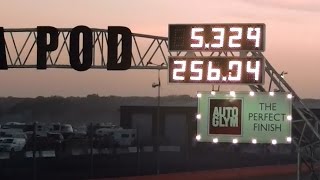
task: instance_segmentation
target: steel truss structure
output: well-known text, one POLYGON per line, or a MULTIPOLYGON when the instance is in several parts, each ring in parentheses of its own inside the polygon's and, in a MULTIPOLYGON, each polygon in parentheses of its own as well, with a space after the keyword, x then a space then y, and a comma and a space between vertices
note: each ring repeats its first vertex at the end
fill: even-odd
MULTIPOLYGON (((168 61, 168 56, 257 56, 265 58, 265 74, 266 81, 265 85, 251 85, 249 86, 252 91, 261 92, 279 91, 284 92, 290 92, 293 96, 293 108, 297 118, 292 120, 292 141, 296 148, 298 161, 297 164, 298 169, 297 174, 297 179, 300 179, 300 165, 303 164, 311 171, 310 179, 318 179, 317 168, 316 166, 320 159, 319 150, 320 141, 319 124, 319 119, 302 101, 296 93, 279 73, 275 70, 267 59, 259 52, 169 52, 168 49, 168 38, 164 37, 132 33, 132 64, 131 69, 167 69, 168 61)), ((4 31, 7 62, 9 68, 37 68, 36 51, 37 33, 36 29, 5 29, 4 31)), ((59 29, 59 44, 57 50, 47 54, 47 68, 71 68, 70 64, 68 60, 70 45, 70 34, 72 29, 59 29)), ((93 57, 93 62, 91 68, 96 69, 106 69, 107 57, 108 49, 107 51, 108 30, 102 29, 92 29, 93 45, 92 43, 93 57)), ((118 49, 121 49, 121 38, 119 36, 118 49)), ((121 52, 117 57, 121 60, 121 52)))

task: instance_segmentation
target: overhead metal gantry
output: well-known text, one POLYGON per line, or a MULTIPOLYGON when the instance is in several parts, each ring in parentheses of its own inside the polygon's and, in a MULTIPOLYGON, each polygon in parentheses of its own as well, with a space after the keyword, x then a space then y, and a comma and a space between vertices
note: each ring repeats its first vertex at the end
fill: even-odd
MULTIPOLYGON (((33 28, 27 28, 23 29, 4 29, 4 33, 6 44, 7 63, 9 68, 37 68, 37 62, 36 58, 37 50, 37 29, 33 28)), ((162 37, 133 33, 132 36, 132 64, 131 69, 166 69, 168 55, 173 55, 172 53, 168 53, 168 46, 167 37, 162 37), (155 64, 163 64, 161 67, 156 67, 155 64), (150 61, 154 59, 154 62, 150 61)), ((59 44, 57 50, 48 53, 47 58, 47 68, 71 68, 69 61, 70 45, 70 39, 71 29, 61 29, 59 29, 59 44)), ((92 44, 93 56, 91 69, 106 69, 108 49, 108 30, 104 29, 92 29, 93 45, 92 44)), ((122 40, 120 36, 118 47, 121 48, 122 40)), ((121 60, 121 54, 118 55, 118 60, 121 60)), ((81 50, 80 55, 81 57, 82 51, 81 50)), ((179 55, 180 53, 174 54, 179 55)))
MULTIPOLYGON (((291 92, 294 97, 293 104, 294 112, 296 112, 296 118, 292 120, 292 141, 296 148, 298 160, 298 170, 301 163, 306 165, 312 173, 310 175, 310 179, 318 179, 317 166, 320 159, 320 146, 319 119, 302 101, 298 95, 279 73, 275 70, 267 59, 259 52, 193 52, 191 56, 257 56, 265 58, 265 63, 266 81, 265 85, 249 85, 250 89, 257 92, 279 91, 284 92, 291 92)), ((132 58, 131 69, 143 69, 147 70, 154 69, 167 69, 168 61, 168 56, 189 56, 191 53, 183 52, 177 52, 173 53, 168 51, 168 38, 164 37, 132 33, 132 58)), ((6 55, 7 57, 7 63, 9 68, 37 68, 36 52, 37 38, 37 29, 32 29, 4 29, 6 55)), ((59 29, 59 44, 57 50, 47 54, 47 68, 71 68, 69 61, 70 45, 70 34, 72 29, 59 29)), ((92 43, 93 56, 91 69, 106 69, 108 48, 108 30, 104 29, 92 29, 93 45, 92 43)), ((122 41, 119 37, 118 48, 120 50, 122 41)), ((298 180, 300 177, 300 170, 297 173, 298 180)), ((121 60, 121 52, 118 56, 118 60, 121 60)))

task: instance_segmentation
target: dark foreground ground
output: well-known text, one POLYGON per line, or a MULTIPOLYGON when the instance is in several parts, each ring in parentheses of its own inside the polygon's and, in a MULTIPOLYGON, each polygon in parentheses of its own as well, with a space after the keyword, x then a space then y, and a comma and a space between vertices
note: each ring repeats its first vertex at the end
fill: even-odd
MULTIPOLYGON (((142 176, 124 177, 118 179, 120 180, 170 180, 226 180, 232 180, 237 179, 244 180, 263 179, 261 180, 282 179, 297 179, 297 164, 289 164, 287 165, 270 165, 266 166, 246 167, 226 169, 222 169, 199 171, 174 173, 156 175, 142 176)), ((316 179, 315 174, 311 174, 308 168, 303 164, 300 171, 300 179, 316 179)), ((317 169, 318 172, 318 167, 314 167, 317 169)))
MULTIPOLYGON (((38 158, 35 160, 32 158, 24 158, 18 157, 11 159, 4 159, 0 160, 0 179, 34 179, 34 174, 39 179, 83 179, 106 178, 114 179, 121 177, 156 174, 157 170, 156 165, 156 153, 150 152, 134 153, 112 155, 94 155, 91 159, 91 155, 84 155, 61 157, 38 158)), ((159 170, 161 174, 167 173, 188 172, 203 170, 226 169, 244 167, 248 167, 270 165, 281 165, 292 164, 296 162, 295 154, 274 154, 270 153, 266 154, 254 154, 239 152, 214 152, 206 151, 202 153, 187 154, 179 152, 160 152, 159 170)), ((283 179, 288 177, 283 177, 283 179)))
MULTIPOLYGON (((258 180, 256 179, 261 180, 297 180, 297 176, 293 174, 291 175, 279 175, 264 177, 256 177, 240 178, 235 179, 237 180, 258 180)), ((306 174, 305 174, 300 177, 300 180, 310 180, 310 175, 306 174)), ((212 179, 217 180, 218 180, 220 179, 214 178, 212 179)), ((110 180, 114 178, 109 178, 111 179, 107 179, 110 180)), ((104 179, 100 179, 98 180, 102 180, 104 179)), ((165 179, 163 180, 167 180, 169 179, 165 179)), ((196 180, 200 180, 202 179, 198 179, 196 180)))

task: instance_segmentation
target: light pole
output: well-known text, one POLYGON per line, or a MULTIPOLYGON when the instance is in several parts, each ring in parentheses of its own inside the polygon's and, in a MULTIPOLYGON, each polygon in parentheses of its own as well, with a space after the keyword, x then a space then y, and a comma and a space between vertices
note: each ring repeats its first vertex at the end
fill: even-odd
POLYGON ((156 84, 155 81, 152 85, 153 88, 158 88, 157 101, 157 111, 156 128, 156 173, 159 174, 160 174, 159 160, 160 158, 160 152, 159 148, 160 144, 160 110, 160 89, 161 85, 160 74, 161 67, 165 64, 164 63, 160 64, 160 65, 152 63, 150 60, 147 64, 147 65, 150 64, 156 65, 158 72, 158 81, 156 84))

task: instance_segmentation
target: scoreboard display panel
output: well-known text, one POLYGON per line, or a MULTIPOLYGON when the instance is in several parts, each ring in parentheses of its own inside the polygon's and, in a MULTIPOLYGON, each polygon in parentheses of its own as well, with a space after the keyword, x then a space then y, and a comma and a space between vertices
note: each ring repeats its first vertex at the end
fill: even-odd
POLYGON ((169 51, 265 51, 265 24, 256 24, 253 23, 249 24, 169 24, 169 51))
POLYGON ((169 83, 194 83, 227 84, 241 84, 256 85, 264 83, 265 63, 263 57, 169 57, 169 65, 168 69, 169 75, 169 83))

